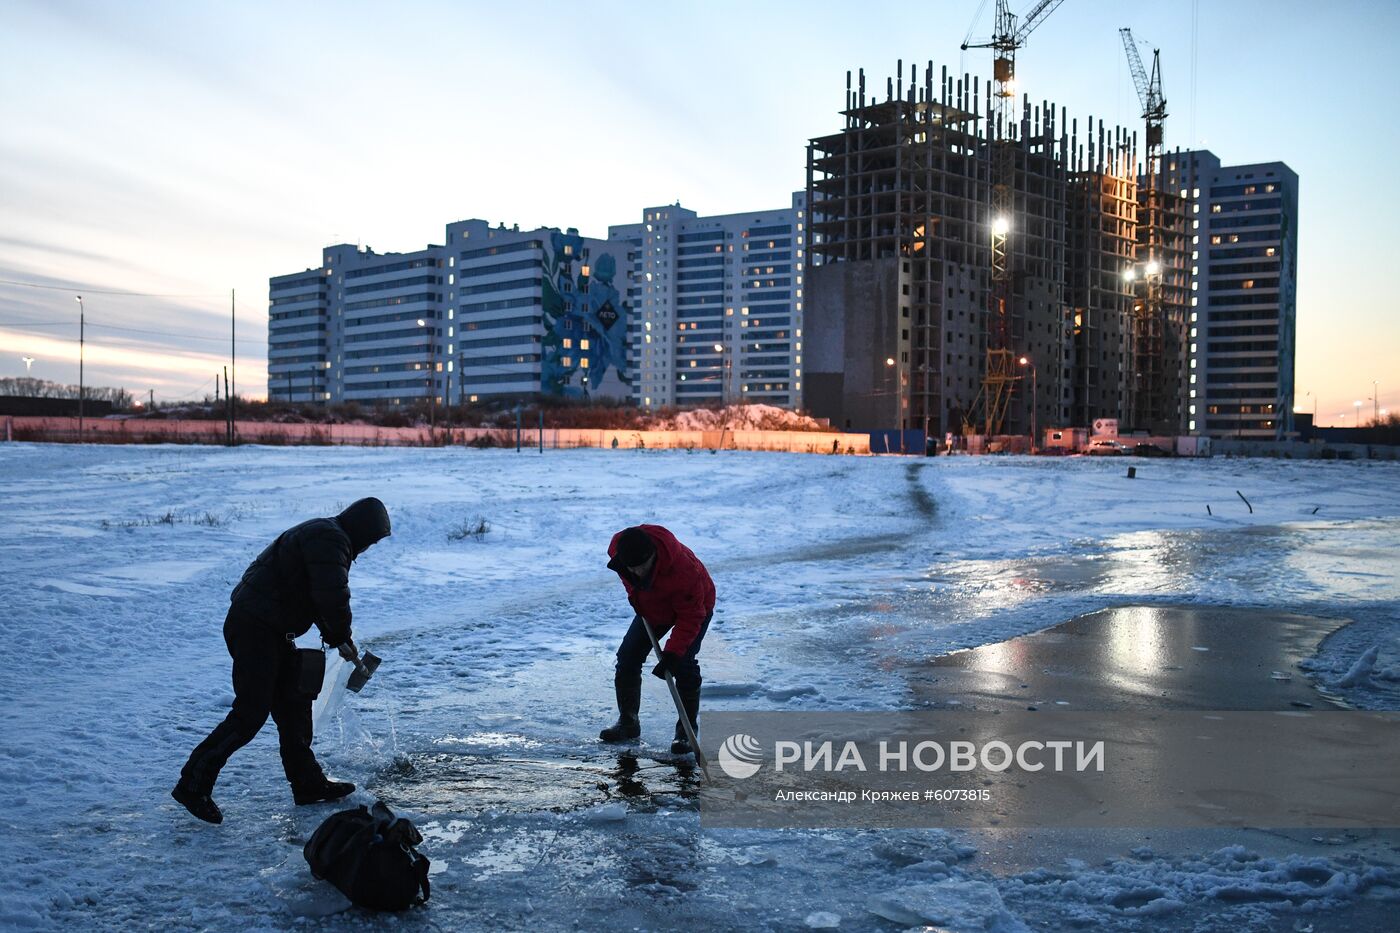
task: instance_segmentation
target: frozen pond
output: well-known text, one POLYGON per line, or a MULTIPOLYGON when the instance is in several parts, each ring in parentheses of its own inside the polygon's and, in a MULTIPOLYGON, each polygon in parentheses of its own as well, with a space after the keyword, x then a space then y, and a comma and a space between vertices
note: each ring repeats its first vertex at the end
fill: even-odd
MULTIPOLYGON (((1400 709, 1400 588, 1392 568, 1400 536, 1400 469, 1394 464, 1255 461, 1143 461, 1130 481, 1122 461, 940 458, 932 460, 683 452, 132 448, 0 445, 0 639, 8 669, 0 684, 0 788, 9 804, 0 820, 15 867, 0 884, 0 927, 192 929, 420 927, 427 929, 801 929, 839 921, 839 929, 1051 930, 1095 926, 1123 929, 1387 930, 1400 896, 1400 850, 1383 834, 1160 833, 1147 840, 1103 833, 701 831, 694 809, 695 774, 665 753, 674 717, 660 682, 646 678, 641 744, 621 751, 599 747, 595 732, 612 719, 611 656, 631 614, 603 556, 611 532, 642 521, 667 525, 712 569, 720 600, 704 649, 704 709, 905 709, 946 703, 929 674, 949 651, 1000 643, 1108 607, 1262 610, 1316 619, 1321 648, 1287 672, 1291 689, 1312 690, 1311 675, 1343 704, 1400 709), (186 753, 222 715, 231 696, 220 628, 229 590, 247 563, 278 530, 366 495, 381 496, 394 516, 395 535, 363 556, 352 573, 357 639, 385 660, 369 687, 321 725, 316 747, 331 772, 398 807, 422 827, 435 870, 432 904, 392 922, 356 912, 306 873, 299 845, 333 807, 293 808, 269 729, 231 762, 214 794, 228 817, 220 828, 195 823, 166 796, 186 753), (458 533, 484 519, 491 529, 480 537, 458 533)), ((1225 626, 1215 647, 1258 643, 1225 626)), ((1295 660, 1275 653, 1262 677, 1295 660)))

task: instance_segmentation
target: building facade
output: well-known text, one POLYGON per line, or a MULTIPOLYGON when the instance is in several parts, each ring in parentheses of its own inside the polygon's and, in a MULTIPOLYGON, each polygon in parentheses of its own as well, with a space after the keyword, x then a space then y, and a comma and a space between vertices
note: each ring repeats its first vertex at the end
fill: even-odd
POLYGON ((1214 437, 1283 438, 1293 431, 1292 415, 1295 392, 1298 176, 1282 161, 1224 167, 1213 153, 1204 150, 1169 154, 1164 161, 1168 187, 1190 201, 1192 281, 1188 322, 1188 431, 1214 437))
POLYGON ((629 370, 636 374, 631 398, 644 408, 750 401, 796 408, 802 393, 802 328, 805 195, 799 191, 788 208, 703 217, 678 205, 645 208, 642 222, 610 227, 609 241, 627 244, 627 298, 635 311, 629 333, 629 370))
POLYGON ((321 267, 270 279, 269 352, 269 398, 280 401, 349 402, 393 407, 432 398, 438 405, 537 395, 630 398, 633 390, 627 359, 627 304, 618 275, 627 245, 581 236, 573 229, 542 228, 528 232, 469 219, 447 225, 445 243, 411 253, 380 254, 346 243, 324 248, 321 267))

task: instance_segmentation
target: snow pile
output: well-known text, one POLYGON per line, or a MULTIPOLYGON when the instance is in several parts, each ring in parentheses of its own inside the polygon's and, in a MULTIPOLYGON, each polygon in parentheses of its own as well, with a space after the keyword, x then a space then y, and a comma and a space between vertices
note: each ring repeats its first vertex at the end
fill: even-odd
POLYGON ((697 409, 680 412, 673 417, 658 419, 656 429, 693 431, 740 430, 811 431, 828 430, 826 425, 807 415, 774 406, 762 404, 730 405, 721 409, 697 409))

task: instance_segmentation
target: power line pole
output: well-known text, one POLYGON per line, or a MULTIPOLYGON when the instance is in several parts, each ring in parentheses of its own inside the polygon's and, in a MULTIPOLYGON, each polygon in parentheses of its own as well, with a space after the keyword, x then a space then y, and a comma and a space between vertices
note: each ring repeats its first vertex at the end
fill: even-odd
POLYGON ((78 409, 78 417, 79 441, 83 440, 84 424, 84 402, 85 392, 84 369, 85 319, 85 313, 82 296, 78 295, 76 299, 80 308, 80 375, 78 409))

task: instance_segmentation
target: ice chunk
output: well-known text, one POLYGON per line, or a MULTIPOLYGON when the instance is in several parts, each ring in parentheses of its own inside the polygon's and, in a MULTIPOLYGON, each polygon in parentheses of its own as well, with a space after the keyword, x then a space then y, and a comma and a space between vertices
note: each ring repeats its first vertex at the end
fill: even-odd
POLYGON ((867 901, 866 908, 879 917, 901 924, 933 924, 954 933, 1029 933, 1029 927, 1007 910, 996 887, 984 882, 951 879, 937 883, 916 885, 872 896, 867 901))
POLYGON ((588 823, 598 823, 619 822, 625 820, 627 815, 627 806, 619 801, 603 804, 584 810, 577 814, 578 818, 588 823))
POLYGON ((837 914, 825 911, 818 911, 807 915, 804 922, 808 928, 815 929, 833 929, 839 927, 841 918, 837 914))
POLYGON ((1369 681, 1377 660, 1379 649, 1379 645, 1373 645, 1364 652, 1340 679, 1335 682, 1334 686, 1346 688, 1358 686, 1369 681))

